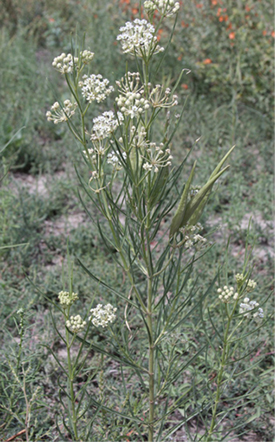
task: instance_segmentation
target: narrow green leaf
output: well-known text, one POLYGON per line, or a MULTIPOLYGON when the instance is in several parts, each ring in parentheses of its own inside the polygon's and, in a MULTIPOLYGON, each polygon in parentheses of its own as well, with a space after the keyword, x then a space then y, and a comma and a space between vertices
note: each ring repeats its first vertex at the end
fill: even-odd
POLYGON ((218 173, 225 162, 235 147, 235 145, 234 145, 223 158, 214 170, 209 179, 211 179, 218 173))
POLYGON ((85 271, 91 277, 102 286, 108 290, 113 293, 117 296, 123 299, 128 303, 132 305, 136 308, 138 308, 138 306, 132 301, 125 296, 118 292, 118 291, 111 287, 103 281, 98 278, 92 273, 88 270, 86 266, 83 264, 79 258, 77 258, 77 260, 80 265, 85 271))

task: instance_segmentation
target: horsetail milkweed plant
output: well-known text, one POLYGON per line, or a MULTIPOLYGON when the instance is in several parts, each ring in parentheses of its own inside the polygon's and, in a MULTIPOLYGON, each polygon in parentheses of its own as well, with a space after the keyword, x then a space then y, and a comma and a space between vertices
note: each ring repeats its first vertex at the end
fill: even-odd
MULTIPOLYGON (((205 432, 198 440, 210 441, 219 430, 217 423, 218 406, 224 387, 224 373, 234 345, 234 337, 241 324, 250 319, 260 320, 264 313, 256 301, 250 301, 245 294, 255 286, 247 271, 236 275, 237 288, 225 286, 219 289, 216 299, 225 316, 224 329, 216 336, 220 350, 217 354, 217 381, 215 389, 207 388, 208 400, 199 403, 198 407, 188 406, 189 395, 197 386, 197 381, 187 377, 179 395, 172 394, 176 385, 203 352, 207 353, 207 344, 185 358, 176 351, 176 343, 191 315, 201 303, 192 303, 197 289, 191 278, 194 263, 207 251, 207 241, 201 234, 202 229, 199 220, 216 181, 230 166, 222 168, 233 148, 225 156, 216 167, 206 183, 199 188, 192 186, 196 165, 195 163, 181 191, 176 191, 187 158, 177 167, 173 166, 172 139, 182 117, 175 91, 181 76, 173 87, 152 83, 170 46, 162 47, 158 32, 164 20, 175 20, 180 4, 174 0, 153 0, 144 2, 143 9, 148 19, 136 19, 123 25, 117 38, 123 52, 136 62, 136 72, 128 72, 113 85, 99 73, 92 73, 94 53, 88 50, 75 50, 75 54, 62 54, 54 59, 52 66, 64 76, 71 96, 62 103, 56 101, 46 115, 48 120, 57 124, 65 122, 81 147, 80 152, 91 176, 87 181, 79 174, 81 184, 107 225, 98 224, 99 231, 105 243, 116 252, 115 257, 127 278, 130 289, 128 293, 123 293, 86 269, 92 277, 126 304, 124 313, 110 304, 99 304, 90 311, 91 316, 71 315, 70 311, 78 296, 72 290, 58 294, 66 328, 67 366, 64 372, 68 379, 67 396, 69 403, 64 424, 74 440, 97 440, 93 429, 94 417, 87 426, 86 415, 88 409, 93 409, 97 418, 113 413, 113 422, 123 421, 135 440, 161 441, 171 437, 174 431, 193 417, 209 415, 209 420, 204 418, 205 432), (122 402, 120 393, 116 407, 110 406, 103 387, 99 397, 84 399, 90 376, 80 390, 75 387, 76 378, 88 355, 84 350, 87 346, 106 356, 106 347, 93 344, 89 331, 92 327, 98 329, 113 348, 110 354, 120 366, 125 398, 122 402), (91 120, 89 114, 90 108, 115 95, 113 107, 91 120), (190 411, 177 426, 167 425, 169 417, 178 408, 190 411), (125 387, 132 376, 136 377, 141 391, 131 392, 125 387), (76 358, 71 357, 72 344, 81 345, 76 358), (139 320, 139 333, 134 332, 130 324, 139 320), (154 60, 158 60, 158 69, 154 68, 154 60), (157 25, 152 24, 157 16, 157 25)), ((121 423, 120 428, 103 430, 101 436, 111 440, 119 440, 127 436, 121 423)), ((215 282, 200 295, 203 300, 215 282)))

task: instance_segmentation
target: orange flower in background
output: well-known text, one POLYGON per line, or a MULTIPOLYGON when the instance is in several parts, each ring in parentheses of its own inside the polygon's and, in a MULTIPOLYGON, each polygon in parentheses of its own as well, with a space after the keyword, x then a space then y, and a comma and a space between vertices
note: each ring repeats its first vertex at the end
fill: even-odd
POLYGON ((219 18, 220 23, 221 22, 225 19, 221 16, 219 18))
POLYGON ((220 15, 222 11, 222 8, 218 8, 217 12, 217 16, 221 16, 220 15))
POLYGON ((228 15, 226 15, 223 17, 225 22, 228 21, 228 15))
POLYGON ((218 2, 216 1, 218 0, 212 0, 211 2, 213 6, 216 6, 218 2))
POLYGON ((134 15, 138 13, 140 11, 136 8, 132 8, 132 14, 134 15))
POLYGON ((262 32, 263 36, 266 36, 267 32, 268 31, 264 30, 262 32))
POLYGON ((203 4, 199 3, 197 5, 196 3, 196 8, 200 8, 199 9, 203 7, 203 4))
POLYGON ((182 54, 178 56, 177 60, 180 61, 182 60, 183 56, 182 54))
POLYGON ((48 21, 51 22, 55 22, 55 19, 51 17, 50 17, 48 21))
POLYGON ((229 23, 228 28, 227 26, 226 30, 231 30, 232 28, 232 23, 229 23))
POLYGON ((272 37, 275 38, 275 31, 272 31, 271 34, 272 37))
POLYGON ((189 26, 189 24, 184 22, 182 19, 181 24, 181 26, 184 27, 188 28, 189 26))
POLYGON ((182 84, 181 87, 186 90, 188 89, 188 85, 186 84, 182 84))
POLYGON ((235 32, 230 32, 229 35, 229 39, 234 39, 235 37, 235 32))
POLYGON ((163 29, 159 29, 157 35, 157 40, 159 41, 161 37, 162 32, 163 34, 163 29))
POLYGON ((250 7, 246 5, 245 8, 246 11, 249 12, 250 12, 250 7))
POLYGON ((208 65, 206 64, 211 64, 212 62, 213 61, 209 58, 208 58, 204 60, 203 59, 203 64, 208 65))

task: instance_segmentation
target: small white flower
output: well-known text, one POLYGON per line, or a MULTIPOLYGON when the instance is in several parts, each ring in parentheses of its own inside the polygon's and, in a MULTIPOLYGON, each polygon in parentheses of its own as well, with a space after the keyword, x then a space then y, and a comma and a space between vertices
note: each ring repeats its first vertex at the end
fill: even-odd
MULTIPOLYGON (((107 154, 107 163, 112 165, 115 171, 116 170, 120 170, 122 167, 122 165, 119 158, 115 152, 113 151, 112 151, 107 154)), ((125 160, 127 156, 125 152, 123 152, 122 155, 125 160)))
POLYGON ((178 99, 177 95, 173 95, 171 98, 171 90, 168 88, 165 89, 165 92, 163 86, 159 85, 156 85, 152 90, 150 93, 150 103, 151 101, 153 107, 158 108, 156 107, 168 108, 172 107, 178 104, 178 99))
POLYGON ((85 99, 90 103, 97 100, 97 104, 105 100, 114 90, 113 86, 109 86, 109 79, 103 79, 102 75, 98 74, 98 75, 91 74, 90 76, 84 75, 81 81, 79 81, 79 86, 82 90, 82 94, 85 99))
POLYGON ((139 85, 140 81, 139 73, 135 73, 127 72, 123 78, 115 83, 118 85, 120 95, 116 99, 117 104, 119 107, 123 115, 128 116, 132 119, 137 118, 149 108, 150 104, 148 100, 144 98, 144 87, 139 85))
POLYGON ((179 10, 180 6, 179 2, 178 2, 174 0, 149 0, 144 2, 144 7, 148 12, 152 12, 156 9, 163 15, 167 17, 171 16, 174 14, 179 10))
POLYGON ((258 308, 255 312, 255 309, 260 305, 255 301, 250 301, 250 299, 249 298, 245 298, 243 303, 240 304, 240 314, 242 314, 246 317, 250 319, 252 315, 252 319, 253 318, 257 320, 262 319, 264 316, 263 310, 262 308, 258 308), (254 309, 254 313, 250 312, 254 309))
POLYGON ((57 57, 53 60, 52 64, 57 70, 63 74, 68 73, 72 73, 75 66, 76 69, 77 67, 78 59, 77 57, 73 57, 72 54, 68 53, 69 54, 62 53, 61 55, 57 57))
POLYGON ((73 103, 72 104, 70 100, 65 100, 62 108, 58 102, 56 102, 51 106, 51 110, 46 112, 46 116, 48 121, 53 121, 55 125, 56 124, 63 122, 65 122, 75 114, 75 111, 77 107, 77 103, 73 103))
POLYGON ((86 323, 87 322, 83 320, 80 315, 75 315, 77 316, 71 316, 69 320, 66 321, 66 325, 72 332, 76 333, 80 331, 85 327, 86 323))
POLYGON ((73 304, 74 301, 78 299, 78 294, 77 294, 73 292, 69 292, 61 291, 58 295, 59 301, 61 305, 69 306, 73 304))
POLYGON ((101 115, 93 119, 93 132, 91 136, 91 140, 94 141, 102 140, 108 137, 116 130, 119 125, 119 123, 123 121, 123 116, 119 111, 117 115, 118 118, 116 118, 113 111, 106 111, 101 115))
MULTIPOLYGON (((184 228, 180 229, 184 236, 183 239, 185 248, 189 249, 193 247, 197 249, 201 249, 202 248, 206 245, 207 241, 202 235, 198 234, 198 232, 202 230, 203 226, 199 223, 195 224, 197 225, 188 226, 188 225, 184 228)), ((221 293, 221 289, 218 289, 218 293, 221 293)))
POLYGON ((159 168, 167 167, 167 166, 171 165, 172 156, 170 153, 170 149, 163 149, 163 145, 161 142, 160 146, 157 146, 156 143, 150 143, 146 145, 145 155, 143 157, 146 161, 144 165, 143 166, 144 169, 149 171, 152 170, 156 173, 159 171, 159 168))
POLYGON ((100 326, 104 328, 108 326, 108 324, 109 324, 113 323, 116 317, 115 313, 116 313, 117 309, 115 308, 110 304, 103 306, 99 303, 95 309, 91 309, 90 311, 92 314, 89 318, 96 327, 100 326))
POLYGON ((152 25, 144 19, 135 19, 133 23, 131 22, 127 22, 124 27, 120 27, 120 32, 122 33, 117 36, 117 40, 121 42, 123 52, 128 53, 135 56, 148 59, 152 55, 162 51, 165 49, 158 45, 157 37, 155 35, 155 29, 153 25, 152 25))

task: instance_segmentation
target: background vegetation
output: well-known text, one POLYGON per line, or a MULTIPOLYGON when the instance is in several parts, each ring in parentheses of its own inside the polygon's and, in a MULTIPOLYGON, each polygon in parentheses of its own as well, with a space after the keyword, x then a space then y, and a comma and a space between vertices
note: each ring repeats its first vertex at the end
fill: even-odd
MULTIPOLYGON (((106 281, 123 289, 124 279, 98 234, 95 226, 91 224, 78 200, 78 182, 74 167, 82 168, 78 149, 63 125, 54 126, 46 121, 45 114, 57 97, 66 99, 65 86, 51 66, 52 58, 71 49, 72 41, 85 39, 85 47, 96 53, 92 66, 112 83, 122 75, 124 68, 116 41, 119 27, 127 20, 138 16, 139 3, 132 0, 58 0, 52 1, 20 0, 2 0, 0 44, 0 152, 1 157, 0 212, 0 311, 2 327, 0 337, 2 349, 0 395, 2 404, 0 438, 5 440, 21 431, 27 418, 40 431, 33 434, 33 440, 57 440, 55 416, 58 405, 57 388, 60 374, 57 365, 43 345, 50 343, 62 357, 62 347, 51 326, 50 307, 44 296, 55 299, 62 286, 62 263, 66 262, 67 251, 80 258, 106 281), (24 385, 19 383, 11 367, 16 366, 20 344, 20 316, 16 313, 20 307, 25 309, 25 331, 22 350, 26 376, 24 385), (26 403, 26 394, 33 401, 26 403)), ((197 271, 202 288, 210 283, 224 261, 226 244, 230 240, 227 264, 221 272, 228 279, 241 270, 249 218, 252 222, 249 236, 250 248, 254 244, 252 278, 257 280, 258 296, 264 296, 273 289, 272 273, 274 252, 272 241, 274 224, 272 210, 273 184, 273 65, 272 48, 275 35, 272 20, 272 3, 268 0, 235 1, 205 0, 200 3, 188 0, 182 4, 172 42, 172 48, 167 57, 163 81, 175 81, 181 69, 191 69, 184 76, 178 91, 181 103, 185 103, 184 117, 172 147, 175 163, 179 161, 200 137, 189 160, 198 159, 198 185, 204 182, 219 158, 235 143, 230 170, 220 184, 218 195, 210 201, 203 216, 204 235, 210 234, 214 246, 203 259, 197 271)), ((256 337, 243 343, 243 351, 251 350, 251 360, 261 360, 256 368, 248 372, 243 383, 233 384, 228 394, 236 398, 253 388, 256 397, 248 405, 244 402, 240 413, 257 418, 239 430, 239 438, 248 433, 257 441, 271 441, 273 424, 272 412, 273 396, 272 366, 274 362, 273 331, 269 325, 256 337)), ((76 263, 74 274, 74 291, 80 294, 79 309, 88 309, 93 298, 103 302, 119 303, 92 281, 76 263)), ((118 388, 120 380, 115 367, 109 364, 109 371, 100 373, 100 358, 94 354, 89 362, 95 369, 93 388, 97 391, 104 384, 112 402, 112 391, 118 388)), ((194 345, 200 341, 200 332, 193 317, 193 333, 194 345)), ((117 427, 125 426, 125 440, 134 437, 125 423, 117 422, 117 427)), ((177 351, 182 353, 182 346, 191 336, 182 336, 177 351)), ((227 421, 234 422, 239 416, 230 410, 227 421)), ((272 311, 272 300, 264 306, 266 314, 272 311)), ((159 36, 164 40, 169 29, 164 28, 159 36)), ((208 295, 213 301, 217 295, 214 291, 208 295)), ((198 377, 203 366, 194 368, 198 377)), ((174 415, 177 422, 184 409, 174 415)), ((179 382, 175 396, 182 390, 179 382)), ((220 319, 217 313, 214 319, 218 325, 220 319)), ((16 440, 25 440, 23 432, 16 440)), ((109 424, 106 416, 106 435, 109 424)), ((185 440, 179 432, 179 440, 185 440)))

